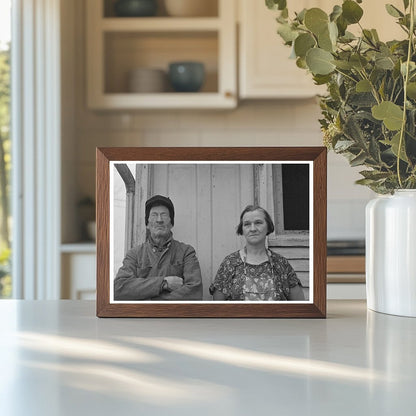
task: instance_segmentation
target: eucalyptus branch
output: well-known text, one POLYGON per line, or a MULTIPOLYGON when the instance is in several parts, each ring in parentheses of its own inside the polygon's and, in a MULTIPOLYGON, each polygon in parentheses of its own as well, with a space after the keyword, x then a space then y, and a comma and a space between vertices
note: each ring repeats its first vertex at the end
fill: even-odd
POLYGON ((395 100, 393 100, 394 96, 393 98, 394 94, 394 91, 396 87, 397 81, 395 80, 394 79, 393 84, 392 90, 390 95, 389 100, 395 102, 395 100))
POLYGON ((398 100, 401 93, 402 95, 403 88, 400 88, 398 92, 396 94, 393 101, 395 104, 398 100))
POLYGON ((400 24, 399 23, 400 28, 405 31, 406 35, 409 36, 409 30, 404 26, 400 24))
MULTIPOLYGON (((381 193, 388 193, 397 188, 416 188, 416 135, 412 117, 416 117, 416 102, 414 88, 416 81, 416 71, 412 62, 416 54, 416 23, 415 16, 416 0, 403 0, 405 8, 404 16, 396 7, 387 7, 388 11, 406 34, 406 38, 402 41, 393 39, 388 42, 379 42, 376 36, 371 30, 367 30, 360 20, 363 15, 363 10, 359 5, 362 0, 356 0, 357 5, 339 6, 336 14, 329 14, 319 8, 304 9, 302 22, 300 13, 292 20, 286 8, 279 21, 283 26, 280 36, 287 39, 308 32, 309 37, 304 35, 297 42, 297 55, 311 51, 304 67, 327 86, 327 96, 321 96, 321 111, 324 117, 320 122, 324 132, 324 140, 334 144, 333 150, 356 160, 353 164, 365 165, 373 171, 386 171, 392 174, 384 180, 379 180, 377 175, 369 175, 364 184, 381 193), (361 33, 356 36, 337 36, 335 50, 325 48, 326 44, 319 45, 319 34, 329 29, 329 22, 336 22, 340 15, 347 23, 348 27, 351 21, 361 33), (353 142, 349 147, 342 142, 342 137, 353 142), (349 121, 350 117, 356 117, 361 112, 363 117, 349 121), (362 157, 357 159, 357 150, 360 149, 362 157), (368 91, 365 95, 356 92, 359 85, 358 91, 368 91), (340 146, 335 146, 341 139, 340 146)), ((276 2, 280 5, 287 3, 283 0, 266 0, 271 9, 276 2)))
POLYGON ((357 83, 357 80, 349 75, 345 73, 344 73, 340 70, 337 68, 335 68, 335 71, 349 79, 355 83, 357 83))
POLYGON ((397 158, 397 172, 399 184, 402 189, 403 187, 400 170, 400 157, 402 149, 406 124, 407 97, 407 85, 409 77, 409 71, 412 54, 413 45, 414 29, 414 0, 410 0, 409 4, 410 8, 410 26, 409 31, 408 50, 405 70, 404 81, 403 94, 404 92, 403 109, 402 123, 401 127, 397 158))
POLYGON ((360 70, 360 73, 361 77, 367 81, 370 85, 372 94, 378 105, 381 101, 377 91, 374 85, 369 78, 364 68, 363 67, 361 72, 360 70))

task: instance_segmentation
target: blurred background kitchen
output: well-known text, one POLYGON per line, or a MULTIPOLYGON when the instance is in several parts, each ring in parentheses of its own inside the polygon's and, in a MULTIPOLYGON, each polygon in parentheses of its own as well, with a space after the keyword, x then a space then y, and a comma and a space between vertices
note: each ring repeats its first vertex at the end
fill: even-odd
MULTIPOLYGON (((62 227, 53 236, 50 247, 55 257, 53 270, 62 269, 60 282, 51 283, 53 290, 45 289, 53 278, 53 272, 42 284, 42 276, 35 283, 43 289, 26 291, 27 298, 54 297, 86 299, 95 297, 95 246, 94 242, 95 198, 95 147, 116 146, 322 146, 322 136, 319 125, 320 111, 315 97, 320 91, 289 57, 291 52, 276 33, 275 17, 262 0, 88 0, 52 1, 55 20, 52 29, 60 33, 61 41, 44 50, 45 58, 52 57, 60 65, 58 81, 47 78, 43 86, 53 95, 55 84, 59 89, 59 147, 57 157, 48 174, 58 173, 58 182, 49 205, 58 209, 53 218, 62 227)), ((374 196, 367 188, 353 184, 360 175, 342 157, 328 153, 328 241, 329 253, 328 298, 365 298, 364 273, 364 226, 365 204, 374 196)), ((378 0, 365 0, 363 6, 368 12, 364 21, 366 25, 378 28, 381 39, 386 30, 394 31, 387 14, 373 13, 371 7, 378 0)), ((337 2, 333 0, 303 0, 288 2, 288 9, 317 6, 329 11, 337 2)), ((22 296, 24 284, 17 284, 16 294, 22 296)), ((57 66, 46 65, 53 73, 57 66)), ((45 4, 41 18, 45 19, 45 4)))

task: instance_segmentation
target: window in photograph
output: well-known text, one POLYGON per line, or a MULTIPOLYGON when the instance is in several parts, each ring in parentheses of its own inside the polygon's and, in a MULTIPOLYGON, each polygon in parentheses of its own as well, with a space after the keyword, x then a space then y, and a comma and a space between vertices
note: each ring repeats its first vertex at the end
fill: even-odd
POLYGON ((309 172, 310 168, 309 164, 282 164, 273 166, 273 181, 275 188, 275 219, 277 226, 276 234, 280 235, 293 233, 300 234, 306 234, 309 229, 309 184, 310 176, 309 172))

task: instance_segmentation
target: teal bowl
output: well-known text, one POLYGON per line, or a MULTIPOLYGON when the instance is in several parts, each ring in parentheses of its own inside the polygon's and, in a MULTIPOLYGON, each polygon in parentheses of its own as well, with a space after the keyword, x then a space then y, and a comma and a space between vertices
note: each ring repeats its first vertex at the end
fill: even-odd
POLYGON ((174 62, 169 64, 169 69, 168 73, 169 79, 173 89, 178 92, 196 92, 200 90, 204 82, 205 78, 205 68, 203 63, 200 62, 184 61, 182 62, 174 62))
POLYGON ((123 17, 147 17, 156 15, 157 9, 157 4, 156 0, 118 0, 114 5, 114 9, 116 16, 123 17))

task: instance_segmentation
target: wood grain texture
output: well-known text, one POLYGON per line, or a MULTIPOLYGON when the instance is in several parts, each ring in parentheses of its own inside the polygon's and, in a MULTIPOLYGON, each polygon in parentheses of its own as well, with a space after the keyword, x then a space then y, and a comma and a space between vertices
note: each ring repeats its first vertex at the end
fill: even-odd
POLYGON ((96 180, 97 220, 97 317, 145 317, 244 318, 326 318, 326 149, 322 147, 240 147, 236 148, 218 147, 178 147, 174 148, 147 147, 143 148, 97 148, 97 176, 96 180), (178 302, 154 303, 150 301, 142 303, 110 303, 109 246, 109 213, 110 209, 109 168, 110 161, 233 161, 267 161, 271 163, 275 161, 313 161, 313 205, 314 209, 313 226, 314 237, 313 248, 313 303, 305 304, 295 302, 279 303, 228 303, 206 302, 196 303, 178 302))
POLYGON ((365 256, 328 256, 327 263, 328 261, 327 268, 327 273, 339 273, 346 274, 350 273, 365 274, 365 256))
POLYGON ((109 303, 109 224, 110 220, 109 215, 109 198, 110 194, 109 189, 109 158, 97 148, 96 153, 96 210, 97 238, 96 244, 97 254, 97 263, 96 267, 97 273, 97 280, 96 284, 97 290, 97 316, 102 316, 109 303))
POLYGON ((320 151, 314 159, 313 168, 313 202, 314 210, 313 221, 314 227, 313 231, 314 235, 313 247, 314 247, 313 259, 314 277, 313 284, 314 304, 323 316, 321 317, 326 317, 326 264, 327 258, 326 254, 327 246, 327 241, 326 239, 327 233, 327 148, 319 147, 320 151))

